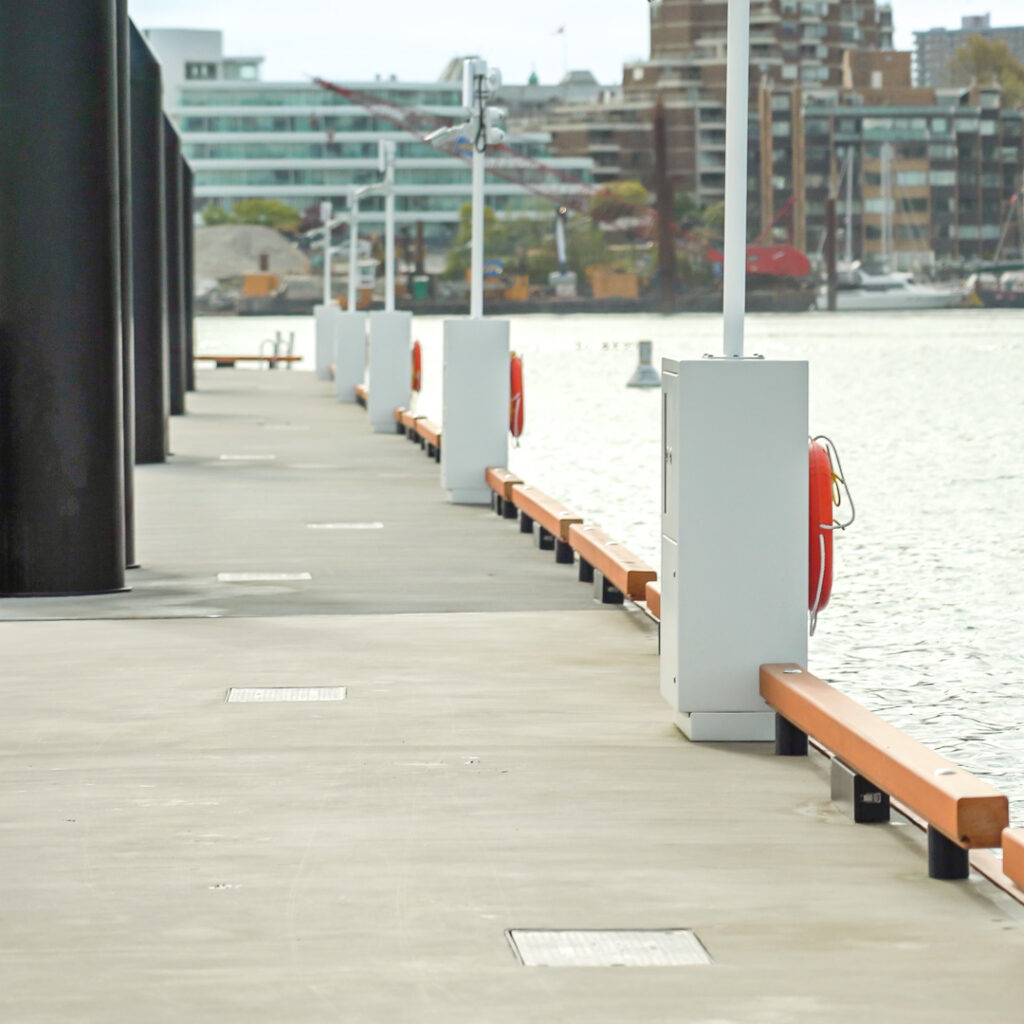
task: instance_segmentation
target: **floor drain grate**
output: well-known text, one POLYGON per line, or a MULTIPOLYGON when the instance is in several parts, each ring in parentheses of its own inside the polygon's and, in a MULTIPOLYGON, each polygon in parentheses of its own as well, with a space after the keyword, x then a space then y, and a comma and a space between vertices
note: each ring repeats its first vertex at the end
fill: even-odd
POLYGON ((571 931, 514 929, 506 933, 514 951, 524 966, 588 966, 597 967, 690 966, 710 964, 712 960, 695 933, 686 929, 656 930, 585 930, 571 931))
POLYGON ((322 701, 338 701, 346 699, 346 687, 233 687, 228 690, 226 702, 299 702, 322 701))

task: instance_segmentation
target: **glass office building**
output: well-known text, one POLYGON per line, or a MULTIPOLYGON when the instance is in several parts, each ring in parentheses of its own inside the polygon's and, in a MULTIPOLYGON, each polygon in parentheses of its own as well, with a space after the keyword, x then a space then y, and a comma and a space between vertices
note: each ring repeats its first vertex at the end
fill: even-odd
MULTIPOLYGON (((378 142, 384 138, 396 141, 396 222, 399 230, 422 223, 425 238, 441 244, 451 240, 458 227, 461 207, 470 201, 470 160, 421 141, 430 128, 461 121, 461 83, 448 81, 410 83, 391 78, 365 83, 341 83, 344 95, 307 83, 261 81, 259 57, 223 57, 221 32, 185 30, 151 30, 146 34, 164 68, 165 107, 182 134, 184 149, 195 173, 197 210, 213 203, 228 209, 239 199, 256 197, 279 200, 303 211, 314 209, 325 199, 344 209, 349 188, 378 181, 378 142)), ((505 147, 489 156, 485 199, 498 215, 549 217, 554 203, 593 189, 593 163, 590 158, 553 156, 548 132, 510 133, 505 147)), ((383 199, 370 197, 361 204, 363 230, 374 232, 383 229, 383 199)))

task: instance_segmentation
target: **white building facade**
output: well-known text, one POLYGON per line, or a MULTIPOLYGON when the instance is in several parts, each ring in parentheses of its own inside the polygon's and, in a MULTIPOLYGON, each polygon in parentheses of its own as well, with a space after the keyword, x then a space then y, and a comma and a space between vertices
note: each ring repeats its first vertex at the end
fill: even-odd
MULTIPOLYGON (((181 132, 185 153, 195 173, 197 211, 212 203, 228 209, 241 198, 277 199, 302 212, 316 209, 324 199, 343 210, 349 187, 379 181, 378 142, 387 138, 396 141, 396 223, 400 231, 422 222, 426 240, 446 245, 458 229, 461 207, 470 201, 470 161, 422 142, 430 127, 461 121, 461 83, 446 81, 413 83, 390 79, 359 83, 338 82, 344 93, 331 92, 310 82, 265 82, 260 79, 261 57, 224 57, 221 32, 192 30, 150 30, 145 34, 164 65, 165 108, 181 132)), ((512 152, 499 151, 490 157, 484 196, 499 217, 525 216, 550 217, 553 204, 593 191, 593 163, 590 158, 551 156, 548 132, 511 133, 505 144, 512 152)), ((361 227, 370 232, 383 230, 383 199, 367 198, 361 206, 361 227)))

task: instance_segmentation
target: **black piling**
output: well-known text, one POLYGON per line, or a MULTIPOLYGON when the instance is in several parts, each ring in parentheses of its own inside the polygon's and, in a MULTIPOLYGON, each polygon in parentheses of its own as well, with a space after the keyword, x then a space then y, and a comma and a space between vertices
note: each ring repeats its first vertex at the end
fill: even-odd
POLYGON ((160 65, 139 30, 133 24, 130 29, 131 127, 131 162, 135 386, 135 433, 136 463, 160 463, 166 460, 168 449, 168 373, 164 210, 165 206, 162 93, 160 65))
POLYGON ((134 516, 135 406, 131 198, 130 56, 130 24, 126 0, 117 0, 116 8, 117 26, 117 113, 120 205, 120 256, 122 367, 122 397, 124 442, 125 568, 136 568, 134 516))
POLYGON ((116 0, 37 0, 0 4, 0 94, 4 99, 0 153, 0 560, 0 595, 51 595, 123 590, 125 561, 120 268, 117 121, 118 114, 116 0))
POLYGON ((194 341, 195 325, 194 300, 195 290, 194 251, 194 174, 187 160, 183 155, 182 162, 183 245, 183 281, 184 313, 185 365, 185 381, 186 391, 195 391, 194 341))
POLYGON ((166 196, 165 214, 167 306, 169 373, 168 378, 171 415, 183 415, 185 411, 186 374, 185 341, 183 213, 183 180, 181 144, 177 131, 168 117, 164 114, 164 165, 166 196))

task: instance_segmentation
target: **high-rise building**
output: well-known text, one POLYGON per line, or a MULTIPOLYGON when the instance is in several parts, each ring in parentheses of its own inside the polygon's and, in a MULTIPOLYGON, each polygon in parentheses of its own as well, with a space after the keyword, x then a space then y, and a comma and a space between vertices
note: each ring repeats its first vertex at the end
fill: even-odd
MULTIPOLYGON (((343 94, 327 91, 310 82, 267 82, 260 80, 261 57, 225 57, 220 31, 149 30, 146 35, 162 63, 165 87, 165 107, 181 133, 184 149, 195 173, 196 205, 199 210, 211 204, 229 208, 242 198, 273 198, 301 210, 317 209, 321 201, 331 200, 338 210, 346 206, 348 188, 379 181, 378 144, 383 138, 396 141, 396 223, 399 229, 422 222, 426 241, 446 245, 458 229, 461 207, 470 201, 471 174, 469 161, 429 145, 401 126, 406 118, 418 126, 452 124, 461 118, 461 81, 409 82, 391 78, 359 83, 341 82, 343 94)), ((497 214, 550 216, 551 198, 564 200, 592 188, 593 162, 587 157, 557 157, 549 151, 550 135, 542 131, 512 131, 504 143, 509 149, 490 158, 484 198, 497 214)), ((364 229, 373 232, 383 230, 383 198, 369 196, 362 205, 364 229)))
POLYGON ((1024 62, 1024 26, 1002 27, 992 27, 990 15, 986 14, 962 17, 960 29, 935 28, 914 32, 915 46, 915 80, 917 85, 928 87, 947 87, 954 84, 951 66, 957 51, 971 36, 978 35, 990 40, 1001 40, 1018 59, 1024 62))

